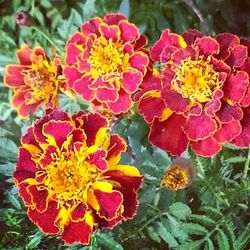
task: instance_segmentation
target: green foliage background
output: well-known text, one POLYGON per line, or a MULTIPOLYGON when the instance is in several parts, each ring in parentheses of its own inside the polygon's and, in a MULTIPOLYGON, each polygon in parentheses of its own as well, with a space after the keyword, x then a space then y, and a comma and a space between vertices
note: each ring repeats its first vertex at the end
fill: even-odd
MULTIPOLYGON (((46 0, 16 0, 10 1, 0 0, 0 249, 87 249, 91 250, 104 249, 110 250, 135 249, 174 249, 179 250, 204 249, 237 250, 250 249, 250 212, 249 208, 250 188, 248 171, 250 159, 250 150, 240 150, 229 145, 224 147, 221 153, 212 158, 204 158, 198 157, 187 151, 182 156, 195 159, 197 167, 197 177, 191 186, 184 190, 178 191, 169 191, 160 185, 161 177, 173 160, 170 155, 150 145, 147 140, 148 127, 143 120, 136 113, 132 116, 123 120, 115 127, 115 131, 127 140, 130 148, 129 152, 123 155, 123 163, 136 165, 145 176, 145 180, 139 192, 140 205, 136 216, 133 220, 120 224, 112 231, 98 231, 93 235, 89 246, 84 247, 80 245, 66 246, 57 237, 44 235, 28 220, 23 203, 18 196, 11 177, 14 169, 21 136, 36 117, 32 117, 30 121, 20 120, 10 105, 11 90, 5 87, 2 82, 5 64, 16 63, 15 52, 21 44, 26 43, 32 46, 41 45, 50 52, 52 43, 57 45, 59 53, 63 56, 65 42, 84 22, 94 15, 101 16, 110 12, 121 12, 127 15, 149 39, 149 46, 158 39, 162 29, 169 28, 174 32, 181 33, 191 28, 197 28, 206 34, 213 35, 222 32, 230 32, 245 37, 250 37, 250 1, 246 0, 198 0, 194 1, 186 0, 121 0, 90 0, 82 1, 56 0, 52 1, 46 0), (21 10, 27 11, 34 18, 34 26, 20 28, 15 23, 15 14, 21 10)), ((86 104, 79 100, 72 100, 62 95, 60 101, 63 108, 72 114, 78 110, 87 108, 86 104)), ((43 112, 38 112, 37 117, 41 116, 43 112)))

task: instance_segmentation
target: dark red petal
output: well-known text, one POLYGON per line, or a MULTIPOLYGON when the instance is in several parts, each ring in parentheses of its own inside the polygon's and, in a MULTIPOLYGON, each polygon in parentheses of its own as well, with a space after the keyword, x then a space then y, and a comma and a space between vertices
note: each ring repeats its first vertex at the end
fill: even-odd
POLYGON ((72 132, 73 128, 71 124, 67 121, 54 121, 52 120, 43 125, 43 133, 47 138, 52 137, 55 141, 59 148, 61 148, 62 144, 67 140, 68 135, 72 132))
POLYGON ((118 24, 121 20, 125 20, 127 19, 125 15, 118 13, 119 14, 113 13, 108 13, 110 14, 106 14, 103 19, 103 21, 109 25, 113 25, 118 24))
POLYGON ((162 98, 153 97, 149 96, 147 97, 145 96, 140 99, 138 106, 138 110, 139 112, 149 124, 150 123, 153 121, 154 117, 160 118, 163 112, 163 111, 166 107, 166 106, 162 98))
POLYGON ((220 89, 218 90, 214 93, 213 99, 205 104, 204 110, 206 115, 210 116, 214 116, 214 115, 221 107, 221 99, 223 96, 223 91, 220 89))
POLYGON ((237 104, 238 103, 242 100, 245 95, 246 92, 249 84, 249 77, 247 73, 243 71, 238 71, 234 74, 236 75, 231 75, 227 77, 227 79, 224 84, 223 88, 224 92, 224 97, 237 104))
POLYGON ((83 44, 85 41, 83 34, 79 32, 74 33, 72 36, 71 36, 67 42, 67 45, 72 44, 83 44))
POLYGON ((132 67, 136 69, 137 69, 143 73, 146 71, 146 66, 148 65, 149 61, 148 57, 145 53, 141 52, 135 52, 133 56, 131 57, 129 61, 131 66, 132 67))
POLYGON ((184 116, 175 114, 172 114, 169 118, 163 121, 162 122, 157 119, 155 119, 151 126, 150 130, 149 139, 151 143, 165 151, 170 152, 171 154, 180 156, 187 148, 189 142, 187 137, 183 131, 183 126, 186 120, 184 116))
POLYGON ((119 216, 111 220, 107 221, 106 219, 99 217, 96 218, 98 225, 99 228, 107 228, 111 229, 115 227, 113 226, 115 226, 124 218, 121 216, 119 216))
POLYGON ((103 171, 108 169, 108 165, 106 159, 105 161, 106 156, 106 152, 104 150, 100 149, 95 152, 89 155, 88 159, 87 157, 87 162, 89 162, 91 164, 95 165, 98 169, 103 171))
POLYGON ((112 193, 102 191, 100 190, 95 190, 94 193, 100 207, 99 211, 97 211, 97 212, 100 217, 104 217, 105 219, 110 220, 116 217, 121 205, 122 205, 123 199, 122 195, 120 192, 116 191, 110 192, 112 193))
POLYGON ((32 202, 34 206, 37 211, 42 213, 46 211, 44 210, 47 210, 48 202, 47 197, 48 199, 48 191, 44 189, 43 190, 39 190, 39 188, 42 186, 35 186, 33 185, 28 187, 28 191, 32 198, 32 202))
POLYGON ((207 37, 204 37, 196 39, 195 43, 198 47, 199 49, 199 53, 200 55, 204 55, 206 59, 208 56, 212 56, 214 54, 218 54, 219 52, 219 46, 218 42, 214 39, 210 37, 206 36, 207 37))
POLYGON ((232 121, 233 120, 241 120, 243 116, 243 112, 242 112, 241 108, 234 106, 232 106, 224 102, 222 102, 222 105, 220 109, 216 114, 222 123, 227 123, 232 121))
POLYGON ((241 133, 242 128, 241 127, 240 121, 234 120, 230 122, 225 124, 222 124, 222 127, 218 130, 214 136, 217 142, 222 143, 229 142, 232 140, 241 133))
POLYGON ((189 140, 198 141, 196 140, 204 139, 208 137, 212 134, 217 130, 217 125, 215 120, 208 116, 204 114, 199 115, 201 116, 189 116, 183 128, 183 130, 186 134, 189 140))
POLYGON ((142 48, 146 45, 147 45, 148 42, 146 36, 142 35, 140 35, 139 39, 137 39, 134 45, 134 50, 136 51, 142 48))
POLYGON ((81 204, 77 205, 71 213, 71 219, 75 222, 76 222, 83 219, 87 210, 87 205, 84 203, 79 203, 81 204))
POLYGON ((198 30, 194 29, 191 30, 183 33, 182 36, 187 44, 190 45, 198 38, 202 37, 201 31, 200 33, 198 30))
POLYGON ((129 219, 132 219, 135 215, 137 211, 138 206, 137 193, 132 189, 130 189, 122 187, 115 187, 115 189, 122 193, 123 198, 123 202, 124 210, 122 214, 122 218, 123 217, 125 221, 129 219))
MULTIPOLYGON (((118 182, 120 186, 126 189, 129 189, 138 190, 142 182, 143 178, 142 176, 130 176, 126 175, 122 172, 118 170, 109 170, 104 173, 103 176, 106 176, 107 180, 109 180, 113 182, 118 182)), ((117 186, 116 184, 115 186, 117 186)))
POLYGON ((77 94, 78 94, 86 101, 92 101, 94 98, 94 94, 93 90, 90 89, 90 86, 92 82, 92 79, 88 76, 83 76, 83 77, 79 79, 74 82, 73 87, 77 94))
POLYGON ((117 134, 114 134, 110 135, 110 140, 109 145, 107 150, 108 152, 106 159, 108 160, 115 156, 119 155, 126 150, 126 144, 125 144, 123 139, 118 135, 117 134))
POLYGON ((179 48, 179 36, 176 34, 172 33, 171 34, 169 29, 167 29, 163 31, 159 40, 152 46, 150 51, 150 55, 154 62, 155 61, 160 61, 160 57, 165 47, 172 46, 179 48))
POLYGON ((25 203, 25 205, 32 205, 31 199, 31 195, 27 192, 27 187, 30 185, 28 184, 24 182, 25 183, 18 184, 18 192, 20 196, 23 200, 25 203))
POLYGON ((244 116, 242 120, 241 121, 242 130, 241 134, 237 137, 236 137, 232 143, 236 145, 236 146, 243 147, 249 147, 250 145, 250 109, 249 107, 244 109, 244 116))
POLYGON ((46 211, 42 213, 39 212, 35 209, 29 208, 27 213, 30 220, 34 223, 41 229, 43 233, 48 234, 55 234, 59 231, 57 226, 55 226, 55 221, 59 211, 57 208, 57 203, 53 201, 54 202, 49 202, 48 207, 46 211))
POLYGON ((167 107, 168 108, 177 113, 184 113, 186 110, 189 104, 189 99, 187 98, 182 97, 182 95, 178 93, 167 88, 163 88, 161 94, 164 101, 167 107))
POLYGON ((127 22, 129 21, 123 20, 121 21, 120 21, 118 25, 121 31, 121 41, 122 39, 123 43, 130 42, 130 43, 135 41, 136 40, 140 37, 140 34, 138 29, 134 24, 127 22))
POLYGON ((84 36, 86 36, 92 33, 94 33, 98 35, 99 35, 99 33, 98 29, 100 25, 102 22, 102 20, 100 18, 96 17, 92 18, 87 22, 85 23, 81 26, 81 32, 82 32, 84 36))
POLYGON ((95 143, 96 135, 100 128, 106 128, 107 126, 107 120, 103 117, 100 115, 96 113, 91 113, 83 115, 81 117, 82 121, 83 119, 83 123, 82 127, 84 131, 87 136, 87 145, 90 146, 94 144, 95 143))
POLYGON ((34 136, 33 129, 33 127, 29 127, 26 132, 26 134, 22 136, 21 140, 22 144, 31 144, 37 146, 35 147, 39 147, 39 145, 36 140, 34 136))
POLYGON ((207 138, 207 139, 194 142, 191 142, 191 147, 194 152, 198 155, 204 157, 210 157, 216 155, 221 149, 221 145, 217 143, 215 139, 212 137, 207 138))
POLYGON ((182 63, 180 62, 186 58, 190 58, 189 57, 193 60, 195 59, 195 50, 190 46, 185 47, 187 48, 182 48, 175 51, 172 55, 172 59, 174 63, 178 65, 178 64, 182 63))
POLYGON ((231 72, 231 70, 230 66, 227 65, 224 61, 215 59, 216 58, 212 57, 211 62, 213 64, 214 68, 215 71, 220 72, 224 72, 228 74, 232 73, 231 72))
POLYGON ((238 67, 242 66, 247 58, 247 48, 246 46, 239 45, 237 46, 236 46, 230 51, 230 55, 226 60, 225 62, 231 67, 238 67))
POLYGON ((235 35, 228 33, 224 33, 217 35, 215 38, 220 45, 220 52, 218 56, 218 58, 226 59, 229 55, 230 53, 229 51, 236 45, 240 43, 240 42, 239 38, 235 35))
POLYGON ((171 58, 171 56, 176 49, 176 47, 172 46, 168 46, 164 48, 160 56, 160 62, 163 63, 167 63, 171 58))
POLYGON ((84 245, 87 245, 89 242, 92 231, 91 227, 84 221, 80 222, 74 222, 70 221, 68 225, 64 227, 64 229, 61 235, 61 237, 64 242, 68 244, 73 244, 78 242, 84 245))

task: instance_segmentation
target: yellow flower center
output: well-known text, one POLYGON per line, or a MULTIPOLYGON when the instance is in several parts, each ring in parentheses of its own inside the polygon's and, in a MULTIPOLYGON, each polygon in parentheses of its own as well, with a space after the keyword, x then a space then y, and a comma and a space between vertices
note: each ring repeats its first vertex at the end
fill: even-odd
POLYGON ((85 155, 82 150, 81 153, 73 152, 63 152, 58 156, 53 156, 53 160, 46 168, 47 177, 44 183, 45 187, 48 191, 50 195, 57 198, 59 204, 63 205, 68 204, 70 207, 70 201, 75 202, 75 201, 82 202, 87 200, 87 192, 92 183, 96 182, 100 174, 97 169, 85 160, 85 155))
POLYGON ((162 181, 161 184, 162 185, 166 186, 167 188, 171 190, 175 190, 182 189, 188 186, 191 180, 190 179, 190 175, 189 171, 185 168, 179 165, 172 165, 166 172, 162 181))
POLYGON ((27 70, 24 71, 24 75, 25 83, 30 87, 31 91, 29 98, 29 104, 36 103, 37 101, 44 100, 44 99, 48 101, 53 95, 57 90, 58 85, 57 76, 57 67, 54 63, 53 61, 51 62, 47 62, 49 61, 43 59, 38 56, 37 61, 38 62, 31 64, 31 69, 27 70))
POLYGON ((124 71, 127 66, 129 58, 129 55, 123 53, 123 47, 121 44, 113 42, 112 39, 108 40, 102 37, 98 38, 100 39, 97 39, 90 52, 90 56, 87 62, 90 64, 91 68, 91 74, 94 79, 101 77, 106 80, 117 77, 119 77, 122 72, 124 71))
POLYGON ((212 96, 215 90, 219 89, 221 87, 221 83, 219 77, 219 73, 215 71, 213 66, 210 62, 210 57, 206 61, 201 57, 197 60, 192 60, 190 57, 183 60, 180 65, 175 70, 176 74, 176 78, 172 82, 171 88, 181 94, 185 98, 189 98, 191 106, 199 101, 201 103, 206 102, 212 99, 212 96))

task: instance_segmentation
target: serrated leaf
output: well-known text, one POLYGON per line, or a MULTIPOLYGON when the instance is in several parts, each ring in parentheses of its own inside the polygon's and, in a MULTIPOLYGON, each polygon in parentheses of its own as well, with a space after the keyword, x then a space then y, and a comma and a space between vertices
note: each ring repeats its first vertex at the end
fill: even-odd
POLYGON ((113 250, 123 250, 123 248, 113 237, 113 236, 107 233, 103 233, 99 232, 97 233, 96 233, 95 237, 98 243, 101 247, 102 248, 113 250))
POLYGON ((239 248, 239 249, 243 249, 243 248, 245 245, 246 244, 250 241, 250 223, 248 223, 247 227, 240 233, 236 241, 236 243, 239 248))
POLYGON ((193 235, 191 234, 196 235, 205 235, 209 233, 207 229, 205 227, 198 224, 192 223, 182 223, 181 225, 181 229, 185 231, 187 233, 193 235))
POLYGON ((152 239, 158 243, 160 243, 161 239, 158 234, 156 229, 154 227, 150 226, 148 228, 147 226, 147 231, 149 235, 151 238, 152 239))
POLYGON ((205 212, 209 213, 217 218, 219 218, 223 216, 223 215, 218 209, 208 206, 204 206, 200 208, 202 209, 201 210, 205 212))
POLYGON ((191 220, 198 223, 204 225, 213 226, 216 224, 216 220, 215 222, 214 220, 210 218, 205 215, 202 215, 192 214, 190 217, 191 220))
POLYGON ((0 164, 0 173, 6 176, 12 176, 13 172, 15 168, 15 165, 17 164, 11 163, 8 163, 4 164, 0 164))
POLYGON ((244 162, 248 159, 246 157, 238 156, 234 156, 236 157, 232 157, 224 160, 230 163, 237 163, 244 162))
POLYGON ((33 249, 37 247, 41 241, 42 238, 41 235, 37 235, 37 234, 27 243, 29 244, 27 244, 25 249, 33 249))
POLYGON ((17 159, 18 149, 15 143, 9 139, 7 138, 0 138, 0 157, 5 159, 8 160, 12 161, 17 159))
POLYGON ((169 212, 176 217, 180 219, 184 220, 192 214, 190 213, 192 213, 190 208, 185 204, 180 202, 175 202, 177 203, 173 203, 169 208, 169 212))
POLYGON ((175 238, 171 235, 171 233, 167 231, 166 226, 165 228, 161 222, 157 222, 156 225, 157 223, 157 227, 156 229, 161 238, 171 247, 177 247, 178 245, 178 243, 175 238))
POLYGON ((214 250, 214 246, 212 241, 208 238, 207 241, 207 243, 204 250, 214 250))
POLYGON ((22 210, 22 208, 20 203, 18 199, 13 195, 9 195, 9 200, 12 205, 17 209, 20 210, 22 210))
POLYGON ((197 241, 193 241, 189 243, 184 244, 177 247, 175 250, 199 250, 203 248, 200 248, 201 246, 204 242, 204 240, 199 240, 197 241))
POLYGON ((220 250, 230 250, 229 240, 228 239, 226 235, 221 229, 217 229, 217 236, 216 236, 219 247, 220 250))

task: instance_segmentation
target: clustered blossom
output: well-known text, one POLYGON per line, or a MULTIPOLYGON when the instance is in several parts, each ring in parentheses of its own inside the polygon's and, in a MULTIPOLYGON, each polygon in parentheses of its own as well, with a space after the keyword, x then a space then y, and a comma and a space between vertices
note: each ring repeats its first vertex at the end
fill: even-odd
POLYGON ((58 92, 64 83, 64 79, 62 72, 61 60, 59 56, 55 56, 50 62, 43 48, 39 47, 32 50, 26 45, 23 45, 17 53, 17 58, 19 62, 19 65, 8 65, 6 68, 6 75, 4 78, 4 83, 15 91, 11 101, 14 108, 17 109, 18 115, 23 118, 28 118, 30 112, 35 113, 40 106, 44 104, 46 109, 53 109, 57 107, 58 92))
POLYGON ((53 111, 52 113, 36 121, 32 127, 28 128, 27 132, 22 138, 22 145, 19 150, 19 156, 16 169, 14 173, 14 180, 19 189, 19 193, 28 208, 28 216, 45 234, 60 234, 63 241, 69 244, 77 242, 88 245, 90 234, 98 228, 113 228, 119 221, 133 218, 137 209, 137 191, 143 178, 135 167, 119 164, 121 153, 126 150, 125 141, 116 134, 108 135, 107 130, 107 120, 98 114, 79 112, 70 117, 63 111, 53 111))
POLYGON ((213 38, 206 36, 195 30, 185 33, 181 36, 165 30, 159 39, 150 50, 150 55, 153 63, 160 63, 163 68, 162 70, 154 69, 153 74, 150 70, 141 86, 142 90, 137 97, 140 101, 138 107, 139 111, 150 125, 149 139, 151 143, 174 155, 180 155, 191 145, 192 150, 199 155, 209 157, 219 152, 224 143, 230 143, 240 147, 248 147, 250 143, 250 89, 249 85, 250 65, 250 41, 240 40, 237 36, 227 33, 220 34, 213 38))
POLYGON ((161 185, 164 186, 170 190, 178 190, 183 189, 189 186, 192 182, 196 174, 195 166, 194 162, 190 159, 182 158, 178 158, 173 161, 173 162, 168 168, 163 177, 162 182, 161 180, 161 185))
POLYGON ((133 104, 131 96, 138 88, 143 79, 149 59, 143 48, 147 42, 145 36, 140 35, 138 28, 133 24, 128 22, 125 16, 120 14, 107 14, 103 19, 95 17, 82 25, 80 32, 75 33, 68 41, 66 47, 66 67, 64 71, 68 85, 71 88, 86 101, 91 103, 95 109, 107 110, 114 114, 118 114, 128 112, 131 108, 133 104))

